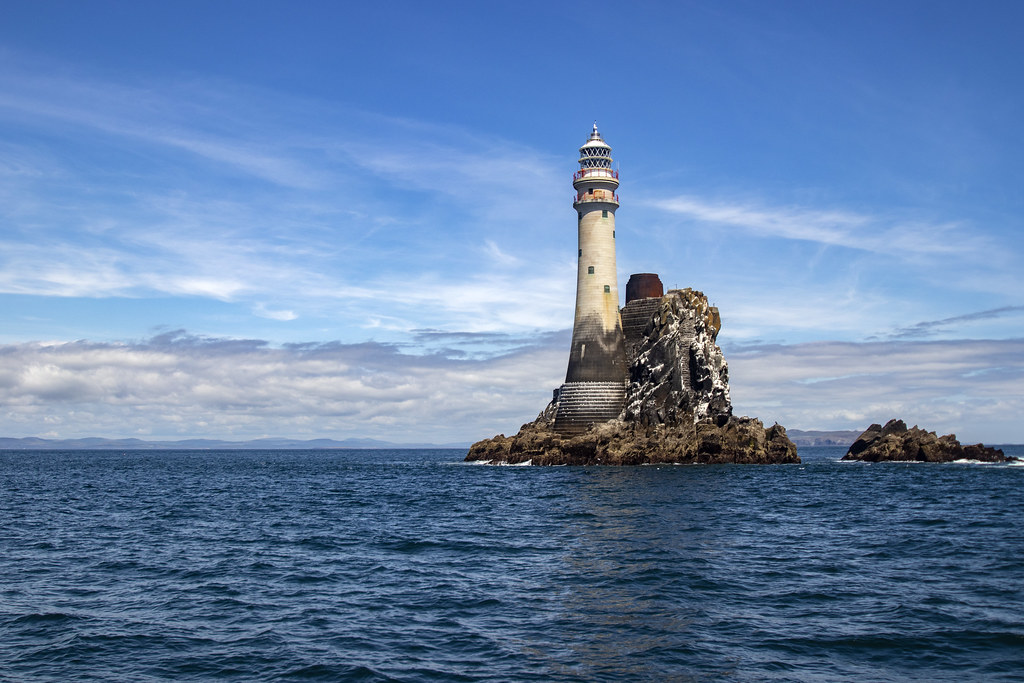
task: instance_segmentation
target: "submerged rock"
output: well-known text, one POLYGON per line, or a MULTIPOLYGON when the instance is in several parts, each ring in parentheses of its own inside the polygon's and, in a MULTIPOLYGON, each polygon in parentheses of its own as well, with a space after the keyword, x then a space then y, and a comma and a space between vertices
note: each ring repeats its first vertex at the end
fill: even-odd
POLYGON ((642 310, 646 323, 630 324, 626 342, 630 376, 624 408, 617 420, 593 424, 584 434, 566 435, 553 430, 557 398, 532 422, 525 425, 512 437, 501 435, 472 444, 466 460, 543 465, 634 465, 656 463, 726 463, 767 464, 800 462, 796 447, 779 424, 767 428, 756 418, 733 416, 728 384, 728 368, 716 339, 721 323, 718 311, 699 290, 670 290, 665 296, 627 304, 623 316, 642 310))
POLYGON ((915 426, 908 429, 903 420, 892 419, 884 426, 873 424, 859 436, 842 459, 874 462, 889 461, 942 462, 958 460, 973 460, 985 462, 1004 462, 1017 459, 1005 455, 1001 450, 979 444, 962 446, 954 434, 940 436, 915 426))

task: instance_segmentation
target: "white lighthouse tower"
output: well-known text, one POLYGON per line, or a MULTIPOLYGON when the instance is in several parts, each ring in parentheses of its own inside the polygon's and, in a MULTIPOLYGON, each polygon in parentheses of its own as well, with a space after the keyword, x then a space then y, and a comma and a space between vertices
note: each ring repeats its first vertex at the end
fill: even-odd
POLYGON ((627 365, 618 302, 615 242, 615 212, 618 207, 618 172, 612 169, 611 147, 603 140, 595 122, 591 136, 580 149, 580 170, 573 175, 574 203, 578 218, 578 276, 574 327, 566 380, 559 391, 554 430, 564 434, 581 433, 594 423, 617 418, 623 406, 627 376, 627 365))

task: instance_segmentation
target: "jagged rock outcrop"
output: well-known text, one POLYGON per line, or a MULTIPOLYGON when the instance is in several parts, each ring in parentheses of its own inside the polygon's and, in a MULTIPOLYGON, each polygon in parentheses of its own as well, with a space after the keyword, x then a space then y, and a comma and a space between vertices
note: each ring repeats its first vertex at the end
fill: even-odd
POLYGON ((622 419, 644 425, 691 423, 707 419, 722 422, 730 416, 732 411, 728 383, 728 366, 715 340, 722 325, 718 309, 709 305, 707 297, 701 292, 687 288, 682 290, 671 290, 664 296, 647 323, 638 342, 627 345, 633 353, 629 360, 629 383, 622 419))
POLYGON ((1004 462, 1017 459, 1005 455, 1001 450, 979 444, 962 446, 953 434, 941 436, 914 426, 908 429, 904 421, 892 418, 884 427, 874 423, 856 439, 842 459, 874 462, 887 461, 948 462, 956 460, 973 460, 987 462, 1004 462))
MULTIPOLYGON (((633 465, 655 463, 730 463, 763 464, 800 462, 796 448, 780 424, 767 428, 756 418, 733 416, 728 385, 728 369, 720 348, 715 343, 721 324, 718 312, 701 292, 688 289, 670 291, 659 300, 643 300, 643 314, 651 317, 645 325, 631 324, 627 334, 629 377, 625 406, 618 420, 596 424, 583 434, 565 435, 553 430, 557 398, 532 422, 525 425, 512 437, 501 435, 473 444, 465 460, 542 465, 633 465)), ((628 313, 635 314, 637 302, 631 302, 628 313)))

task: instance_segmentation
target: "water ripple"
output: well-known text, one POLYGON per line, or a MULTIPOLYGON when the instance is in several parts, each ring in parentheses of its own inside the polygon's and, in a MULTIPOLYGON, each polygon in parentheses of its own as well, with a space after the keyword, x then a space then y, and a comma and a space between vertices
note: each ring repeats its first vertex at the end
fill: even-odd
POLYGON ((837 449, 813 449, 800 467, 732 466, 538 469, 459 466, 460 451, 152 452, 0 452, 0 680, 100 680, 607 681, 905 681, 1024 680, 1024 533, 1017 523, 1024 500, 1024 469, 1008 466, 880 464, 857 467, 838 462, 837 449))

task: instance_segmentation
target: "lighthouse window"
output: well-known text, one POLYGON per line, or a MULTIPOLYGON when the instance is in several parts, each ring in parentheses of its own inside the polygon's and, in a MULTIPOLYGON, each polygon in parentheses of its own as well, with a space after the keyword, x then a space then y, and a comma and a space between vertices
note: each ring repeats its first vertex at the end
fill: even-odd
POLYGON ((594 189, 593 188, 589 188, 588 190, 588 194, 591 195, 595 194, 594 193, 594 189))
POLYGON ((588 269, 588 274, 594 274, 595 270, 594 266, 589 266, 588 269))
POLYGON ((608 285, 604 285, 604 293, 610 293, 610 286, 608 285))
POLYGON ((582 254, 582 249, 579 249, 579 254, 578 254, 581 258, 582 254))
POLYGON ((608 211, 606 210, 602 210, 602 216, 603 218, 607 218, 608 216, 608 211))

